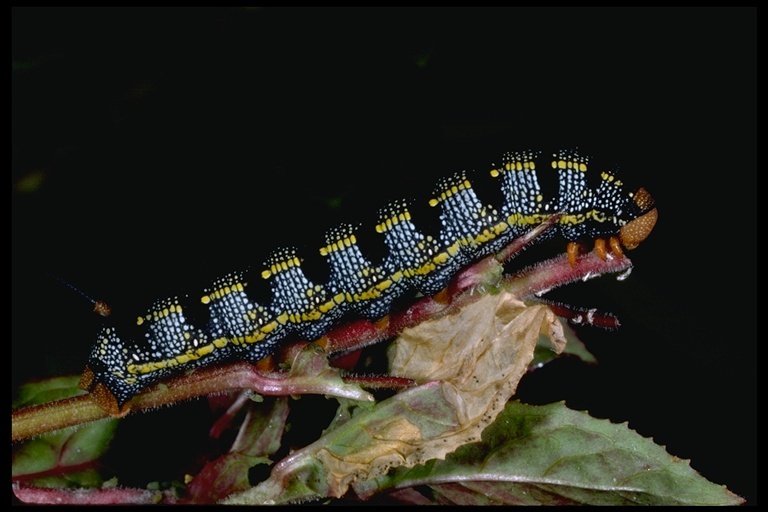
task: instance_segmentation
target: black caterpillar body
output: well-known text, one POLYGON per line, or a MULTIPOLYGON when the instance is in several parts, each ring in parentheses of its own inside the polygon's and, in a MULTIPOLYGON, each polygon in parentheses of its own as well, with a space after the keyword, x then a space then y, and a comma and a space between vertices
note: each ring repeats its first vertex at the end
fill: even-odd
POLYGON ((301 269, 301 259, 295 248, 285 247, 272 251, 260 276, 268 280, 272 302, 257 304, 246 290, 247 280, 257 278, 248 272, 234 272, 216 280, 197 300, 207 307, 208 320, 193 326, 184 315, 190 299, 174 297, 157 301, 137 323, 145 339, 137 343, 108 326, 102 327, 86 365, 93 376, 84 384, 90 389, 101 382, 121 407, 142 389, 172 374, 225 361, 237 360, 258 361, 269 355, 280 341, 289 336, 312 341, 324 335, 344 314, 354 313, 373 320, 388 314, 394 300, 415 289, 428 296, 440 291, 460 269, 484 256, 495 252, 556 213, 561 214, 551 232, 558 233, 570 242, 582 239, 610 238, 630 250, 646 237, 656 221, 656 210, 649 194, 643 188, 629 192, 610 169, 589 170, 589 158, 567 149, 544 156, 534 151, 506 153, 500 166, 494 166, 490 175, 498 180, 504 202, 497 208, 481 203, 464 171, 438 181, 429 204, 440 208, 438 235, 423 234, 412 221, 408 201, 393 201, 379 211, 376 229, 387 248, 386 256, 378 265, 365 258, 356 241, 357 226, 343 224, 326 231, 326 245, 319 250, 330 270, 328 283, 312 283, 301 269), (558 183, 558 192, 545 199, 538 174, 553 173, 558 183), (588 187, 587 173, 599 173, 596 187, 588 187))

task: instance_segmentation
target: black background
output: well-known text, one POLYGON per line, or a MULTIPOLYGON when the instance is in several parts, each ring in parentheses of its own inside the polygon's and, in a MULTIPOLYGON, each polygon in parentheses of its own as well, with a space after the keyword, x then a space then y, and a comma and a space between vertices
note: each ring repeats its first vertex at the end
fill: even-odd
POLYGON ((569 406, 628 425, 690 463, 707 478, 756 503, 756 12, 752 8, 342 9, 96 9, 12 9, 12 386, 23 380, 80 371, 100 320, 55 276, 114 306, 116 314, 137 315, 158 297, 199 290, 223 272, 259 264, 272 247, 289 242, 319 247, 324 229, 340 221, 367 221, 388 198, 423 196, 438 177, 466 167, 484 171, 508 149, 576 147, 621 166, 623 176, 648 188, 657 203, 661 219, 648 241, 631 254, 635 271, 624 283, 610 278, 570 286, 563 296, 569 302, 611 311, 623 321, 619 331, 580 330, 581 336, 601 363, 593 367, 569 360, 557 361, 523 380, 520 397, 536 404, 566 399, 569 406))

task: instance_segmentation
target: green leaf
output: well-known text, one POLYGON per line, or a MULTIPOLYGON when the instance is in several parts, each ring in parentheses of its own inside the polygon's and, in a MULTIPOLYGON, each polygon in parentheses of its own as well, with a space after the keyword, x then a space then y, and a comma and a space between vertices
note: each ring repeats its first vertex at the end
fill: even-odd
POLYGON ((252 402, 234 445, 230 451, 256 457, 271 455, 279 449, 289 411, 288 401, 286 397, 277 397, 260 403, 252 402))
POLYGON ((78 388, 79 376, 63 376, 25 384, 20 386, 17 397, 12 405, 13 409, 41 404, 70 397, 86 393, 78 388))
POLYGON ((572 355, 577 357, 586 363, 592 364, 597 363, 597 360, 593 354, 587 349, 585 344, 580 339, 567 320, 562 318, 559 318, 563 328, 563 332, 567 342, 563 353, 572 355))
POLYGON ((529 366, 529 369, 536 369, 565 354, 571 355, 577 357, 586 363, 593 364, 597 362, 596 358, 589 352, 585 345, 578 337, 576 333, 570 326, 566 319, 558 317, 558 320, 562 326, 563 333, 567 343, 561 353, 558 353, 550 338, 543 334, 540 336, 534 351, 534 356, 529 366))
POLYGON ((367 474, 382 475, 391 467, 403 464, 409 457, 420 457, 426 440, 455 429, 455 415, 443 396, 439 383, 431 383, 403 392, 370 408, 364 407, 344 423, 329 431, 314 443, 291 454, 276 465, 269 479, 240 495, 230 496, 225 502, 229 504, 283 504, 329 497, 341 497, 354 479, 367 474))
POLYGON ((267 464, 271 461, 267 458, 247 455, 242 453, 233 452, 228 453, 209 463, 202 470, 192 481, 187 490, 187 498, 194 503, 212 503, 227 496, 233 492, 242 491, 250 487, 248 473, 250 469, 258 464, 267 464))
MULTIPOLYGON (((21 445, 14 451, 12 459, 12 475, 16 477, 21 476, 43 478, 47 473, 67 474, 81 471, 84 467, 97 461, 106 452, 119 420, 106 420, 83 426, 64 429, 57 432, 46 434, 21 445)), ((86 480, 79 483, 83 486, 89 486, 93 485, 94 480, 92 475, 88 474, 86 480)), ((71 475, 69 479, 78 479, 71 475)))
MULTIPOLYGON (((100 485, 102 480, 95 471, 87 467, 99 459, 107 450, 119 420, 105 420, 81 426, 68 428, 55 432, 46 434, 15 447, 12 456, 12 477, 24 476, 40 486, 55 487, 72 486, 91 487, 100 485)), ((78 377, 59 377, 22 386, 15 405, 26 406, 74 396, 82 392, 77 387, 78 377)))
POLYGON ((593 418, 585 413, 568 409, 562 402, 540 407, 511 402, 483 434, 481 442, 463 446, 445 459, 410 469, 399 469, 373 481, 359 483, 354 489, 360 494, 367 495, 387 489, 430 485, 434 501, 441 503, 468 504, 547 505, 576 504, 599 505, 738 505, 745 501, 723 487, 708 481, 691 468, 688 462, 668 454, 663 447, 629 429, 626 424, 615 424, 593 418))

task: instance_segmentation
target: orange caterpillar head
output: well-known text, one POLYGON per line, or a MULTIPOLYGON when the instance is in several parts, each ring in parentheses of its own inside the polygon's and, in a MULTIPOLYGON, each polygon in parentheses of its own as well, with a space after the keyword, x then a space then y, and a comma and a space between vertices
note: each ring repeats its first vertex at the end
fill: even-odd
POLYGON ((634 204, 641 214, 620 228, 619 235, 620 240, 623 246, 630 250, 635 248, 648 237, 656 223, 658 218, 658 213, 651 196, 644 188, 640 188, 634 193, 633 198, 634 204))

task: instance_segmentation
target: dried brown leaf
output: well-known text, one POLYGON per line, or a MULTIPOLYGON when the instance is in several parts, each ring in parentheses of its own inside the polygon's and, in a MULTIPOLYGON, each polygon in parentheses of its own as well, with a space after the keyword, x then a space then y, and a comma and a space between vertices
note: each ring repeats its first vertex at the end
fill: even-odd
POLYGON ((546 305, 527 305, 511 294, 505 292, 495 295, 487 295, 457 312, 404 331, 391 348, 391 373, 423 382, 437 380, 442 382, 443 391, 458 414, 461 429, 472 427, 483 418, 492 420, 498 412, 497 408, 511 397, 533 358, 534 349, 541 333, 549 338, 555 351, 559 354, 565 348, 566 340, 562 326, 552 311, 546 305))

